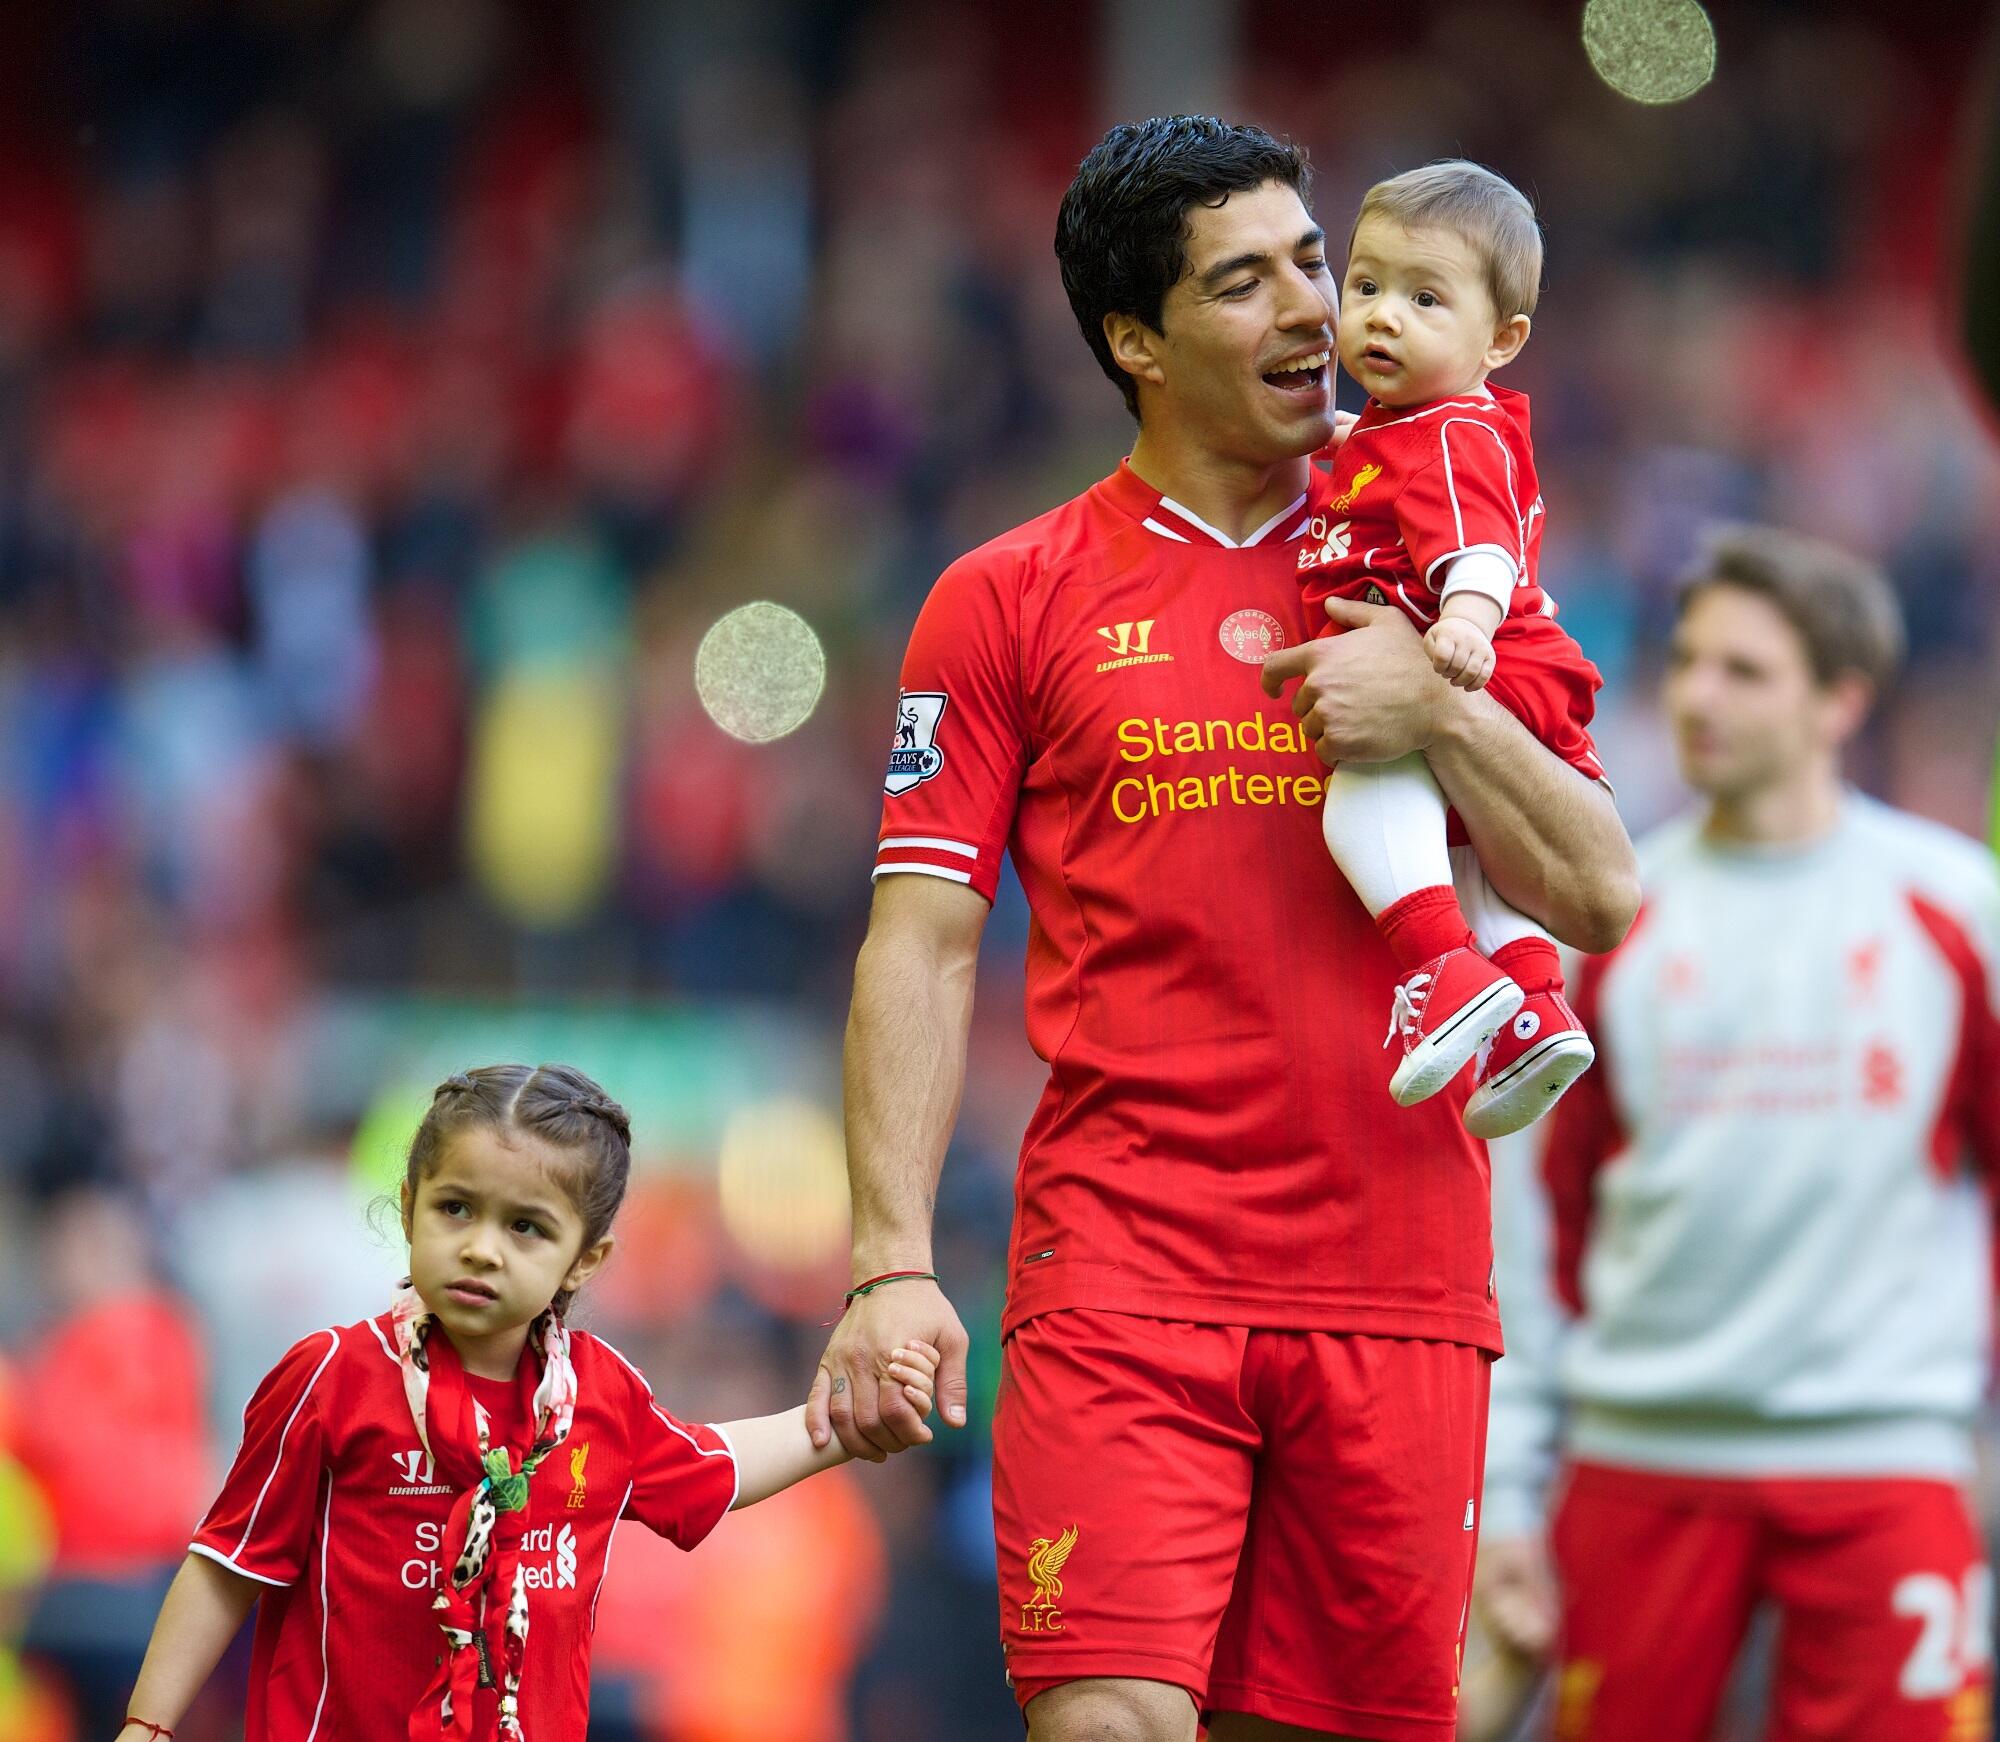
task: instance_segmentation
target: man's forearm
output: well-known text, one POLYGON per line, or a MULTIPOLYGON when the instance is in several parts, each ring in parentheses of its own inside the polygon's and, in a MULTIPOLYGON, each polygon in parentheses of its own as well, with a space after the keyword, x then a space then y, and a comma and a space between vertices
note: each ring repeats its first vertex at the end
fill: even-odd
POLYGON ((1487 694, 1454 692, 1440 708, 1439 728, 1426 750, 1431 769, 1461 820, 1488 879, 1506 900, 1546 925, 1560 940, 1582 951, 1601 952, 1617 946, 1637 914, 1640 889, 1632 846, 1607 790, 1558 758, 1487 694))
POLYGON ((853 1258, 856 1275, 931 1267, 931 1223, 938 1175, 960 1103, 977 951, 939 954, 906 935, 871 933, 858 958, 844 1056, 844 1105, 853 1220, 853 1258))

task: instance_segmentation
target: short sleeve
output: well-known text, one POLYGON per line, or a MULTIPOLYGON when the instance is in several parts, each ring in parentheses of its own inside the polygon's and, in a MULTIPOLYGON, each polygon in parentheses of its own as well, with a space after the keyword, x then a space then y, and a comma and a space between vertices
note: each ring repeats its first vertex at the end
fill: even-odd
POLYGON ((260 1583, 283 1586, 295 1581, 308 1560, 326 1456, 321 1410, 328 1388, 326 1374, 339 1349, 338 1333, 328 1329, 296 1344, 259 1386, 245 1410, 243 1439, 221 1492, 196 1532, 190 1549, 260 1583))
POLYGON ((716 1427, 683 1423, 659 1405, 640 1381, 632 1429, 632 1489, 623 1511, 684 1550, 697 1547, 734 1503, 739 1486, 735 1453, 726 1436, 716 1427))
POLYGON ((1453 558, 1473 552, 1491 552, 1511 567, 1517 584, 1526 578, 1527 519, 1513 456, 1502 433, 1485 417, 1444 417, 1437 426, 1435 456, 1415 470, 1396 498, 1398 529, 1413 564, 1427 588, 1437 591, 1444 577, 1436 571, 1453 558))
POLYGON ((916 623, 905 658, 884 786, 883 814, 874 874, 917 873, 968 884, 989 902, 995 897, 1001 857, 1011 830, 1027 755, 1027 732, 1020 685, 1019 567, 987 552, 977 552, 949 568, 935 585, 916 623))
POLYGON ((2000 889, 1990 862, 1982 862, 1971 930, 1977 970, 1968 989, 1966 1051, 1973 1061, 1969 1071, 1973 1085, 1968 1119, 1970 1143, 1978 1164, 1987 1179, 2000 1186, 2000 995, 2000 925, 2000 889))
POLYGON ((1948 903, 1914 891, 1908 898, 1917 918, 1960 986, 1960 1030, 1956 1059, 1932 1135, 1933 1160, 1946 1174, 1965 1156, 1992 1187, 2000 1187, 2000 1009, 1995 1006, 2000 987, 2000 887, 1991 864, 1982 854, 1971 875, 1948 903))

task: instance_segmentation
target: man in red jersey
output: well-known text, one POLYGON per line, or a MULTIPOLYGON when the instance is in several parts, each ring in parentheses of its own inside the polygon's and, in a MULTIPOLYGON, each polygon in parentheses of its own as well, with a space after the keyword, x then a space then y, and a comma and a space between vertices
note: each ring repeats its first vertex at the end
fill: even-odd
POLYGON ((1385 1118, 1377 1055, 1395 964, 1320 846, 1321 765, 1425 751, 1497 887, 1564 936, 1600 948, 1622 936, 1637 900, 1629 846, 1605 790, 1556 759, 1496 704, 1438 679, 1402 614, 1341 600, 1328 607, 1351 633, 1314 642, 1301 618, 1294 543, 1313 508, 1311 455, 1331 439, 1331 283, 1301 154, 1258 130, 1185 116, 1116 127, 1085 161, 1062 206, 1056 249, 1084 337, 1140 422, 1130 461, 1086 494, 958 561, 939 580, 912 633, 890 757, 874 911, 858 967, 845 1064, 857 1295, 825 1354, 808 1421, 867 1457, 928 1435, 880 1384, 888 1349, 918 1334, 940 1347, 946 1420, 963 1422, 965 1331, 929 1273, 932 1194, 959 1099, 977 948, 1003 849, 1011 851, 1034 916, 1027 971, 1029 1033, 1052 1075, 1022 1148, 994 1448, 1003 1646, 1034 1742, 1188 1742, 1205 1710, 1217 1739, 1341 1736, 1441 1742, 1452 1733, 1456 1648, 1470 1575, 1488 1360, 1497 1349, 1485 1163, 1449 1096, 1385 1118), (1290 710, 1260 692, 1265 661, 1301 683, 1290 710))

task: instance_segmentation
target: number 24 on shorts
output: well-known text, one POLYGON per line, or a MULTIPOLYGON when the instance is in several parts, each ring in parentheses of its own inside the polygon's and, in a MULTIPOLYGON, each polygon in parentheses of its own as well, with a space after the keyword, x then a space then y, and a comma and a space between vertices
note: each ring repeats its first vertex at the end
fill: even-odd
POLYGON ((1946 1575, 1930 1572, 1909 1574, 1894 1587, 1890 1604, 1896 1615, 1919 1619, 1923 1627, 1900 1673, 1898 1685, 1903 1697, 1914 1700, 1940 1699, 1956 1692, 1989 1662, 1994 1578, 1990 1568, 1980 1564, 1969 1569, 1957 1585, 1946 1575))

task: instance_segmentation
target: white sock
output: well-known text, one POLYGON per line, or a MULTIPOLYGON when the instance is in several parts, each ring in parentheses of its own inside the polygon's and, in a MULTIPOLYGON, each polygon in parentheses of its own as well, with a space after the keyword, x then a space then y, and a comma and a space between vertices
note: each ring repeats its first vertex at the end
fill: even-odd
POLYGON ((1497 949, 1524 938, 1554 939, 1544 927, 1505 901, 1492 886, 1470 845, 1460 844, 1448 849, 1452 878, 1465 919, 1474 934, 1480 953, 1490 958, 1497 949))
POLYGON ((1372 916, 1377 916, 1399 900, 1419 890, 1453 883, 1452 857, 1446 849, 1445 799, 1421 752, 1394 761, 1376 764, 1344 764, 1327 777, 1322 829, 1330 853, 1372 916))

